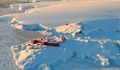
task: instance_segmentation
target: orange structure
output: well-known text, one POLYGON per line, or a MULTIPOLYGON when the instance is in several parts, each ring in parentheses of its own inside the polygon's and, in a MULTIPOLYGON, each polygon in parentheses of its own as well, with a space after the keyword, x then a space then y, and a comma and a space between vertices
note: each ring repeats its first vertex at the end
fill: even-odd
POLYGON ((59 46, 59 42, 52 42, 39 40, 33 40, 29 41, 33 44, 41 43, 39 44, 43 45, 54 46, 59 46))
POLYGON ((34 44, 38 43, 38 40, 32 40, 30 41, 33 45, 34 44))
POLYGON ((68 24, 63 24, 66 25, 70 25, 68 24))

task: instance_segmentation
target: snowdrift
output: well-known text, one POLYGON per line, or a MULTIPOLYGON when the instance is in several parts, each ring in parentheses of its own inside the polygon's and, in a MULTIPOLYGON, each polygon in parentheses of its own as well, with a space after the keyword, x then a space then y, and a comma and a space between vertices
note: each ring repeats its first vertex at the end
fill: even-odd
POLYGON ((54 27, 59 26, 65 23, 80 22, 80 21, 84 22, 93 20, 108 19, 119 18, 120 15, 118 14, 120 10, 119 5, 120 7, 119 1, 114 1, 113 3, 113 0, 111 1, 105 1, 101 0, 103 1, 80 1, 62 2, 48 6, 40 8, 36 8, 27 10, 28 11, 24 14, 19 15, 15 17, 18 21, 23 21, 23 24, 29 23, 30 24, 35 23, 44 25, 48 27, 54 27))
MULTIPOLYGON (((52 3, 50 6, 41 7, 40 5, 36 5, 39 7, 31 9, 28 8, 35 7, 35 5, 25 4, 27 6, 23 6, 21 10, 25 7, 26 13, 23 13, 16 16, 12 19, 11 24, 14 27, 19 29, 28 30, 37 30, 41 33, 47 36, 51 37, 55 36, 55 39, 59 40, 58 39, 57 37, 65 37, 66 39, 65 43, 60 44, 60 47, 55 47, 42 45, 39 49, 31 49, 29 45, 28 46, 29 42, 25 42, 25 43, 19 45, 13 46, 11 48, 16 65, 21 69, 30 70, 56 70, 55 67, 66 63, 70 60, 74 58, 87 60, 91 62, 101 68, 106 67, 115 67, 120 66, 120 38, 120 13, 119 15, 120 9, 119 7, 120 5, 118 0, 112 1, 114 0, 110 1, 104 0, 106 1, 80 1, 62 2, 55 4, 52 3), (84 24, 78 23, 72 23, 75 22, 80 22, 81 20, 84 24), (64 24, 67 23, 69 24, 64 24)), ((31 45, 36 47, 38 45, 31 45)), ((17 9, 20 7, 18 6, 19 7, 15 9, 17 9)), ((69 63, 68 66, 70 66, 69 63)))
POLYGON ((27 30, 36 31, 40 31, 41 29, 41 31, 46 29, 42 27, 38 24, 34 24, 26 25, 22 24, 24 25, 20 24, 13 24, 10 26, 12 26, 18 29, 27 30))
MULTIPOLYGON (((107 39, 107 36, 105 37, 106 39, 101 39, 103 38, 99 36, 100 39, 90 37, 93 36, 89 34, 89 36, 79 34, 76 36, 72 36, 72 34, 78 31, 76 28, 81 29, 78 27, 83 27, 79 24, 81 23, 70 23, 72 24, 67 24, 67 28, 66 25, 66 24, 62 26, 59 26, 54 29, 47 30, 52 34, 49 36, 55 36, 53 37, 57 40, 59 40, 58 36, 64 36, 67 40, 61 44, 60 43, 60 47, 52 47, 43 45, 36 49, 32 49, 29 47, 32 47, 28 45, 31 42, 27 42, 20 45, 12 46, 11 48, 13 55, 14 59, 16 63, 20 69, 27 69, 25 70, 36 69, 36 70, 43 69, 54 70, 54 66, 57 65, 61 65, 59 64, 65 63, 70 59, 74 58, 75 57, 81 59, 85 59, 93 62, 95 64, 100 66, 98 67, 108 67, 113 65, 112 61, 113 63, 114 61, 116 65, 120 65, 119 63, 120 55, 119 48, 120 42, 119 38, 117 41, 117 36, 115 40, 107 39), (66 34, 66 32, 68 33, 72 33, 71 34, 66 34), (65 26, 67 29, 66 31, 65 26), (61 28, 60 30, 58 29, 61 28), (72 29, 74 30, 71 30, 72 29)), ((36 45, 32 45, 32 46, 37 47, 39 47, 36 45)), ((93 33, 97 34, 97 33, 93 31, 92 33, 95 34, 93 33)), ((44 31, 42 31, 40 32, 44 34, 44 31)))
POLYGON ((81 23, 77 23, 65 24, 66 25, 56 27, 56 31, 59 32, 67 34, 67 33, 73 35, 73 36, 79 34, 79 33, 83 33, 84 27, 82 23, 81 21, 81 23))
POLYGON ((12 18, 12 20, 10 22, 11 26, 17 28, 17 29, 26 30, 36 31, 40 30, 38 31, 42 30, 41 31, 46 29, 46 27, 39 24, 34 24, 36 23, 30 24, 22 24, 22 21, 19 21, 14 18, 12 18))
MULTIPOLYGON (((9 9, 22 11, 26 13, 28 13, 27 10, 31 9, 44 7, 56 4, 58 4, 58 2, 41 2, 43 3, 39 2, 35 2, 37 3, 25 3, 15 4, 11 4, 9 7, 9 9)), ((60 3, 60 2, 59 1, 59 3, 60 3)))

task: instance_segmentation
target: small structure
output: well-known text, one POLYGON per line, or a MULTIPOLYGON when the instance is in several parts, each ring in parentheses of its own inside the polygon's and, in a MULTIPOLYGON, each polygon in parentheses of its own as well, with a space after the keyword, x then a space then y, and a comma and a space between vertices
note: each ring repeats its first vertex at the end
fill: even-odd
POLYGON ((32 40, 30 41, 33 45, 34 44, 38 43, 38 40, 32 40))
POLYGON ((68 24, 63 24, 66 25, 70 25, 68 24))
MULTIPOLYGON (((35 44, 40 43, 41 45, 54 46, 56 47, 60 45, 60 42, 53 42, 49 41, 50 40, 45 38, 45 37, 43 38, 38 39, 40 40, 33 40, 29 41, 33 44, 35 44)), ((65 38, 61 38, 61 41, 64 42, 65 40, 65 38)))
POLYGON ((48 42, 47 45, 50 46, 59 46, 59 42, 53 43, 55 42, 48 42))

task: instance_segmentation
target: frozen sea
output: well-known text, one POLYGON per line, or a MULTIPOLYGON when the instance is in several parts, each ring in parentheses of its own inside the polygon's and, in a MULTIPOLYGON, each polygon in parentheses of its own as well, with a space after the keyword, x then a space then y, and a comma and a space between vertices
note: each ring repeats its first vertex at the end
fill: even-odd
MULTIPOLYGON (((9 22, 8 24, 8 19, 10 18, 4 18, 1 16, 5 16, 3 15, 8 14, 21 13, 21 11, 12 10, 5 8, 0 8, 0 70, 19 70, 16 65, 14 60, 13 59, 13 58, 10 48, 12 45, 17 45, 27 41, 36 37, 42 37, 45 35, 42 35, 38 36, 39 33, 30 31, 24 31, 24 30, 22 31, 14 28, 10 26, 9 22), (31 36, 27 37, 29 35, 34 35, 35 37, 31 36)), ((84 67, 88 68, 87 70, 89 69, 89 66, 93 67, 95 67, 93 66, 98 67, 96 66, 90 62, 85 60, 77 60, 76 58, 71 58, 73 59, 70 59, 68 63, 66 63, 63 65, 61 65, 55 68, 55 70, 62 70, 64 68, 68 70, 70 70, 70 67, 68 66, 71 66, 71 69, 73 65, 75 68, 75 70, 79 70, 79 67, 80 66, 81 66, 80 68, 86 68, 84 67), (80 62, 79 64, 78 61, 80 62), (78 64, 77 66, 77 62, 78 64), (76 62, 76 65, 75 63, 76 62), (89 65, 90 64, 92 65, 89 65)), ((93 70, 95 70, 120 70, 118 65, 116 68, 112 67, 113 68, 108 68, 102 69, 104 68, 97 69, 99 68, 93 70)), ((112 13, 110 11, 108 14, 104 15, 102 15, 102 16, 111 17, 109 18, 113 17, 112 14, 109 16, 109 13, 112 13)), ((101 23, 104 21, 93 21, 88 24, 95 23, 101 23)), ((113 11, 117 12, 116 11, 115 8, 113 11)), ((48 15, 51 16, 51 14, 48 15)), ((80 70, 84 70, 82 69, 80 69, 80 70)), ((119 18, 118 21, 119 23, 119 18)), ((46 16, 48 16, 47 14, 46 16)), ((90 15, 89 17, 91 17, 90 15)), ((110 21, 109 19, 108 21, 110 21)), ((105 22, 107 22, 106 20, 105 22)), ((114 16, 114 13, 113 14, 114 16)), ((119 25, 118 26, 119 28, 119 25)), ((94 26, 93 27, 94 29, 94 26)))
POLYGON ((5 18, 1 17, 7 14, 22 13, 19 11, 11 10, 7 8, 5 7, 7 6, 5 6, 1 4, 0 3, 1 8, 0 6, 0 70, 19 70, 16 65, 13 59, 10 47, 13 45, 16 45, 24 42, 30 40, 28 39, 33 39, 34 37, 32 36, 30 36, 26 38, 26 35, 30 34, 31 35, 31 34, 36 36, 36 37, 40 37, 43 35, 38 36, 39 33, 30 31, 22 31, 12 28, 8 22, 8 18, 4 19, 5 18), (21 39, 21 37, 23 38, 25 39, 21 39))

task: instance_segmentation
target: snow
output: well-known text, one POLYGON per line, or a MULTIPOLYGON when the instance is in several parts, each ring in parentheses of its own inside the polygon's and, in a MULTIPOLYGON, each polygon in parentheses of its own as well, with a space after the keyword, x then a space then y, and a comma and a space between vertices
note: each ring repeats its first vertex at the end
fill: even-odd
MULTIPOLYGON (((84 0, 86 1, 73 1, 59 2, 37 3, 19 4, 15 4, 11 5, 11 9, 19 10, 24 11, 23 13, 19 14, 11 14, 3 16, 4 18, 0 19, 0 22, 4 22, 10 20, 11 18, 10 25, 15 28, 23 30, 29 30, 36 31, 36 30, 40 33, 45 35, 48 37, 54 37, 54 39, 58 41, 61 40, 58 38, 62 37, 66 38, 65 42, 60 43, 60 47, 55 47, 51 46, 43 45, 31 44, 30 41, 27 41, 21 44, 15 45, 12 46, 11 49, 13 56, 15 62, 19 69, 28 70, 72 70, 77 68, 80 69, 89 69, 93 70, 95 68, 99 69, 104 69, 104 68, 109 70, 110 67, 116 68, 120 66, 120 36, 120 13, 119 15, 120 9, 119 7, 120 5, 118 0, 114 0, 108 1, 107 0, 103 1, 98 1, 96 0, 92 1, 88 1, 84 0), (31 45, 27 45, 30 43, 31 45), (35 48, 30 48, 33 47, 35 48)), ((14 33, 12 34, 11 32, 11 39, 17 39, 14 37, 14 33)))
POLYGON ((67 24, 63 26, 58 26, 56 29, 57 32, 66 33, 64 34, 69 33, 73 35, 76 35, 78 33, 82 33, 83 29, 83 25, 82 22, 80 23, 75 23, 67 24))
MULTIPOLYGON (((28 13, 27 10, 31 9, 44 7, 56 4, 58 4, 58 2, 41 2, 43 3, 39 2, 35 2, 37 3, 25 3, 15 4, 11 4, 9 7, 9 9, 22 11, 26 13, 28 13)), ((60 2, 59 1, 59 3, 60 3, 60 2)))
POLYGON ((11 45, 15 45, 18 44, 18 40, 15 39, 15 34, 14 36, 13 28, 11 28, 11 26, 7 23, 7 19, 10 19, 7 17, 3 17, 5 18, 0 18, 0 70, 9 70, 7 69, 12 70, 17 69, 16 63, 15 65, 13 58, 12 59, 12 55, 10 47, 11 45))
POLYGON ((40 66, 46 63, 48 67, 53 68, 53 67, 50 66, 59 65, 62 61, 62 63, 66 63, 68 60, 69 59, 70 59, 77 56, 77 58, 88 59, 96 64, 103 66, 110 66, 111 63, 109 62, 114 61, 118 61, 119 63, 120 56, 119 58, 120 53, 118 48, 117 45, 114 44, 117 42, 111 42, 107 41, 107 42, 103 44, 99 43, 99 40, 95 42, 95 41, 90 40, 86 41, 87 40, 83 41, 82 39, 78 40, 77 38, 77 40, 67 39, 65 42, 60 45, 61 46, 56 48, 54 47, 45 46, 43 49, 28 49, 28 46, 25 45, 29 43, 27 43, 17 46, 12 47, 11 49, 13 54, 16 54, 13 56, 18 56, 14 58, 19 67, 19 68, 23 69, 22 68, 30 70, 28 69, 31 68, 29 69, 36 68, 43 69, 45 68, 40 66), (22 56, 26 56, 24 58, 24 60, 20 61, 19 60, 22 56), (105 48, 101 48, 101 45, 105 46, 103 47, 105 48), (22 54, 20 53, 25 52, 22 54), (75 53, 77 54, 74 54, 75 53), (110 60, 112 61, 109 61, 110 60))
POLYGON ((16 1, 23 2, 39 2, 41 0, 18 0, 16 1))
POLYGON ((10 22, 11 26, 17 28, 17 29, 26 30, 33 30, 35 31, 40 30, 44 30, 48 28, 40 24, 21 24, 24 22, 20 21, 19 21, 14 18, 12 18, 12 20, 10 22))
MULTIPOLYGON (((68 30, 67 29, 67 33, 71 33, 74 29, 75 32, 79 30, 75 29, 77 28, 81 30, 79 27, 82 27, 82 25, 78 25, 81 23, 68 23, 70 24, 54 27, 56 28, 48 29, 48 31, 39 31, 42 33, 46 32, 50 32, 52 34, 48 35, 51 37, 52 36, 56 37, 53 39, 60 39, 57 37, 62 36, 64 36, 67 40, 64 42, 60 44, 60 47, 44 46, 44 45, 41 47, 37 49, 32 49, 28 46, 26 45, 30 43, 28 42, 27 42, 23 44, 16 46, 11 47, 12 53, 16 56, 14 59, 16 63, 20 69, 45 69, 46 67, 46 66, 51 69, 55 69, 55 67, 53 66, 60 65, 62 63, 66 63, 68 60, 76 57, 76 58, 88 60, 93 62, 93 64, 95 64, 99 66, 100 67, 108 67, 112 65, 112 63, 110 62, 119 62, 120 57, 119 56, 120 54, 119 49, 117 44, 116 46, 116 43, 119 44, 120 40, 112 39, 114 40, 108 39, 102 39, 92 38, 88 36, 86 38, 86 35, 79 34, 75 36, 72 36, 72 34, 68 34, 64 33, 66 32, 65 26, 68 30), (25 59, 23 60, 18 60, 23 56, 27 56, 23 58, 25 59), (24 52, 24 54, 19 54, 22 52, 24 52), (45 64, 45 68, 44 66, 41 66, 45 64), (60 30, 58 29, 61 28, 60 30), (73 30, 71 30, 72 28, 73 30), (54 36, 55 35, 57 36, 54 36)), ((92 33, 94 34, 94 30, 92 33)), ((103 37, 98 36, 101 38, 103 37)), ((35 45, 34 45, 35 47, 37 46, 35 45)), ((115 32, 110 32, 113 33, 115 32)), ((118 63, 116 64, 119 65, 118 63)), ((91 34, 90 36, 92 36, 91 34)))
POLYGON ((99 54, 97 54, 97 56, 100 60, 101 61, 101 65, 104 65, 102 66, 106 65, 107 66, 108 65, 109 67, 109 62, 107 58, 104 57, 99 54))
POLYGON ((17 24, 13 24, 15 25, 10 25, 18 29, 27 30, 34 30, 35 31, 39 30, 43 30, 45 29, 38 24, 34 24, 26 25, 17 24))
POLYGON ((70 2, 63 2, 56 4, 40 8, 31 9, 27 10, 27 12, 26 13, 15 17, 18 21, 23 21, 22 25, 23 24, 31 24, 35 23, 44 25, 48 27, 54 27, 59 25, 59 26, 65 23, 80 22, 80 21, 84 22, 93 20, 108 19, 119 18, 120 15, 118 14, 120 10, 119 7, 120 6, 119 1, 99 1, 99 4, 98 1, 72 1, 70 2), (43 14, 40 14, 41 13, 43 14), (39 19, 36 19, 37 18, 39 19), (48 25, 49 24, 51 25, 48 25))

